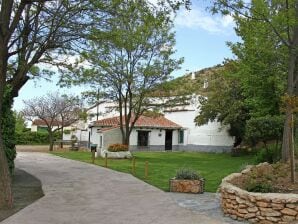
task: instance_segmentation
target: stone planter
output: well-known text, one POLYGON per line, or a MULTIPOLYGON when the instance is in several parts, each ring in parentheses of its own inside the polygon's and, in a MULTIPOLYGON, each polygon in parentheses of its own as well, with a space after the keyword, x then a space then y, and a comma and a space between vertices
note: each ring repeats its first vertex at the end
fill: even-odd
POLYGON ((115 152, 111 152, 106 150, 102 150, 104 151, 101 151, 100 156, 104 158, 105 158, 105 154, 107 153, 107 158, 116 159, 127 159, 132 158, 132 153, 131 155, 130 151, 125 151, 115 152))
MULTIPOLYGON (((233 179, 238 178, 249 173, 252 167, 250 166, 244 170, 240 173, 235 173, 228 176, 223 179, 220 187, 221 199, 221 206, 223 211, 225 215, 229 216, 234 219, 241 220, 246 220, 252 223, 294 223, 298 223, 298 194, 274 193, 261 193, 249 192, 240 188, 236 186, 231 183, 233 179)), ((257 166, 262 166, 267 164, 261 164, 257 166)))
POLYGON ((205 182, 203 178, 199 180, 181 180, 173 178, 171 178, 169 184, 170 182, 170 192, 174 192, 189 193, 203 193, 204 191, 204 184, 205 182))

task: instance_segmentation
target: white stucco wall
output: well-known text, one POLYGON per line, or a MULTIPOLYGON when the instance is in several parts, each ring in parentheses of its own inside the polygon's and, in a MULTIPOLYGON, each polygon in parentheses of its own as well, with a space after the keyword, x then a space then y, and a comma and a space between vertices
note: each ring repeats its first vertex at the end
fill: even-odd
POLYGON ((37 132, 37 126, 35 125, 31 125, 31 132, 37 132))
MULTIPOLYGON (((90 136, 90 140, 91 144, 97 144, 97 150, 98 152, 104 150, 106 150, 110 144, 114 144, 119 143, 121 144, 122 140, 122 137, 120 129, 117 129, 117 128, 102 132, 98 132, 97 130, 101 128, 97 127, 93 127, 89 129, 91 130, 92 128, 92 133, 90 136), (100 144, 100 136, 102 136, 102 147, 100 144)), ((100 154, 99 152, 98 155, 100 154)))
MULTIPOLYGON (((165 140, 166 130, 164 129, 147 129, 141 128, 143 129, 137 128, 133 130, 130 137, 130 145, 133 146, 137 146, 138 142, 138 131, 150 131, 149 134, 148 145, 151 146, 159 146, 161 147, 160 150, 164 150, 165 144, 165 140)), ((172 145, 178 145, 178 130, 173 130, 172 141, 172 145)))
POLYGON ((186 128, 185 133, 185 144, 201 145, 222 146, 232 146, 234 141, 233 137, 229 136, 228 131, 227 133, 227 128, 222 127, 219 122, 210 122, 206 125, 200 126, 196 126, 194 120, 198 112, 196 111, 178 111, 176 112, 166 112, 165 115, 166 118, 182 126, 182 127, 186 128))

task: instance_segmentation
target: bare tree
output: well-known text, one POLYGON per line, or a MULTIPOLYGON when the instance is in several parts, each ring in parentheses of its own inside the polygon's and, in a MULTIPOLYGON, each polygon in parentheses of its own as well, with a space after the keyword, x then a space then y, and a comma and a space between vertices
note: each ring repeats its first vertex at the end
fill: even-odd
POLYGON ((48 150, 53 151, 54 135, 55 132, 63 130, 63 128, 69 126, 79 120, 80 111, 79 106, 79 102, 77 98, 72 96, 60 96, 58 92, 53 94, 48 94, 45 96, 35 98, 30 100, 24 101, 25 105, 25 109, 23 111, 24 116, 28 119, 33 120, 37 118, 43 121, 43 123, 47 126, 47 130, 49 135, 49 139, 50 145, 48 150))

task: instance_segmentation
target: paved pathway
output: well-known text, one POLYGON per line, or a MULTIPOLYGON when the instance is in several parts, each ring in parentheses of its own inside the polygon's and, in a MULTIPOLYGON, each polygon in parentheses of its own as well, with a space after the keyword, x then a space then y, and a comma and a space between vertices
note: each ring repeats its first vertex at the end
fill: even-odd
POLYGON ((41 180, 45 196, 4 221, 0 224, 111 224, 189 224, 196 223, 205 224, 230 223, 216 217, 212 217, 183 208, 177 204, 170 193, 166 193, 139 180, 130 175, 117 172, 93 165, 65 159, 43 153, 29 153, 19 152, 16 162, 17 167, 26 171, 34 175, 41 180))

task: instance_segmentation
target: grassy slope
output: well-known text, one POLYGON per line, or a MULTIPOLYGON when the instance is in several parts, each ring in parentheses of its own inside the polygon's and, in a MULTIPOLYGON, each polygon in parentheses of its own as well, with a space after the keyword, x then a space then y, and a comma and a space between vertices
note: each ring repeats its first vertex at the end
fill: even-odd
MULTIPOLYGON (((134 155, 136 158, 136 177, 145 181, 165 191, 169 190, 168 182, 170 178, 174 177, 177 169, 181 167, 190 167, 198 171, 206 179, 205 190, 208 192, 215 192, 221 182, 222 178, 233 172, 238 171, 241 166, 245 164, 253 164, 253 156, 232 157, 228 154, 195 153, 177 152, 156 152, 152 153, 148 152, 135 152, 134 155), (149 165, 149 175, 147 180, 144 180, 144 169, 145 161, 148 161, 149 165)), ((87 152, 55 152, 52 154, 67 158, 81 161, 91 163, 91 154, 87 152)), ((108 167, 115 170, 127 173, 131 173, 131 160, 121 160, 108 160, 108 167)), ((100 158, 96 159, 96 164, 102 166, 104 165, 104 160, 100 158)))

